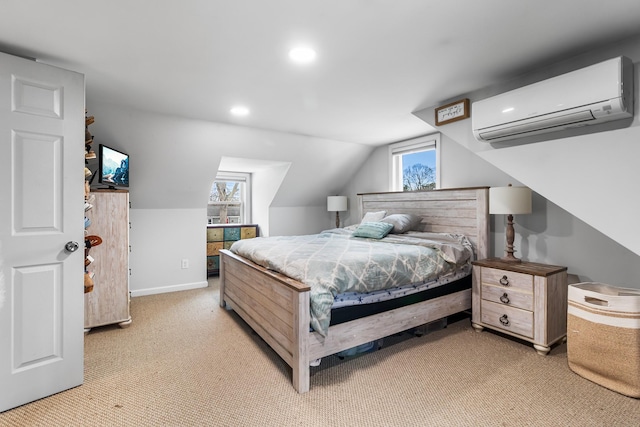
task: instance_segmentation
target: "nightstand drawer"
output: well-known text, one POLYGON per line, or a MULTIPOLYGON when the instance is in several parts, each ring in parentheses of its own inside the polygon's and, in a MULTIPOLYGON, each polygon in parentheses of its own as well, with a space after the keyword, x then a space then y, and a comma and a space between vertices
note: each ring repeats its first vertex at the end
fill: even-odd
POLYGON ((533 312, 507 306, 489 301, 483 300, 481 304, 481 319, 482 323, 489 325, 498 329, 521 335, 528 338, 533 338, 533 312))
POLYGON ((499 286, 506 288, 508 287, 517 288, 529 292, 533 292, 533 276, 531 275, 498 269, 483 267, 481 273, 481 279, 483 283, 499 286))
POLYGON ((534 302, 533 293, 529 292, 525 292, 518 289, 508 288, 509 287, 488 285, 483 283, 482 286, 482 299, 492 301, 499 304, 515 307, 530 311, 534 311, 534 302))

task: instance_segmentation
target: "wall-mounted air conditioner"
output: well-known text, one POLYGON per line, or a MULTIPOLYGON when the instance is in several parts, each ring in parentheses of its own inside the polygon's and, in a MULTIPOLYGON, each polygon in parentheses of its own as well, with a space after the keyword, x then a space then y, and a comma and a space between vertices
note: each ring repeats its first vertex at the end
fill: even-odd
POLYGON ((633 64, 629 58, 619 57, 476 102, 472 104, 472 123, 474 136, 480 141, 489 142, 520 138, 532 135, 633 117, 633 64))

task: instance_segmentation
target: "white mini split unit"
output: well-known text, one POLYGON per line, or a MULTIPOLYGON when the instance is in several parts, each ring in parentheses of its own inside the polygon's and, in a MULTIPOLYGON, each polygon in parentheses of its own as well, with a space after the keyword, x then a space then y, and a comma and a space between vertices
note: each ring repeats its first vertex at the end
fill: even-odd
POLYGON ((618 57, 597 64, 476 102, 472 104, 472 123, 474 135, 478 141, 491 142, 520 138, 543 133, 556 131, 633 117, 633 63, 627 57, 618 57))

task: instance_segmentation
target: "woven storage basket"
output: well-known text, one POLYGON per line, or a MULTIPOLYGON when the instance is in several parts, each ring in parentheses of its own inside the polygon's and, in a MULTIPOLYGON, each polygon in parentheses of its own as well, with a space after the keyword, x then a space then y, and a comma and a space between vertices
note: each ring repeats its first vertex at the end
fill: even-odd
POLYGON ((619 288, 600 283, 588 282, 568 286, 567 352, 569 368, 582 377, 622 394, 640 399, 640 289, 619 288))

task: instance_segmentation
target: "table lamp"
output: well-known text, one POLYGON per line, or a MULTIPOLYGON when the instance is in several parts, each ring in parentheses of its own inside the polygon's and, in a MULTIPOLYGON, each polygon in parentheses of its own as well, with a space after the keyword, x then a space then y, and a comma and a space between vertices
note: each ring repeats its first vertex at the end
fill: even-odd
POLYGON ((494 187, 490 188, 489 196, 490 202, 490 214, 502 214, 507 215, 506 240, 507 244, 505 251, 506 255, 500 259, 507 262, 522 262, 513 255, 515 251, 513 246, 515 234, 513 224, 513 215, 522 214, 529 214, 532 210, 532 203, 531 190, 526 187, 514 187, 510 184, 506 187, 494 187))
POLYGON ((327 210, 331 212, 334 211, 336 212, 336 228, 340 227, 339 211, 347 211, 347 196, 328 196, 327 201, 327 210))

